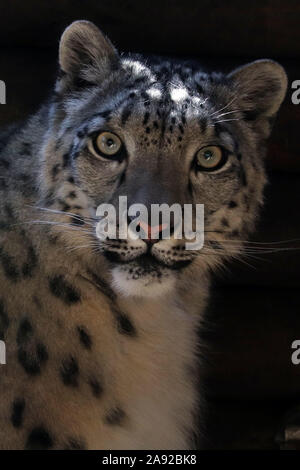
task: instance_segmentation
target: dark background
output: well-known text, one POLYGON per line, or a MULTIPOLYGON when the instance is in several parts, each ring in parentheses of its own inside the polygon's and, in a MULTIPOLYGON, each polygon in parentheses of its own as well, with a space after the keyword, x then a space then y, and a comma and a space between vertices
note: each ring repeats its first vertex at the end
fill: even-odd
MULTIPOLYGON (((92 0, 88 1, 54 0, 35 1, 29 0, 0 0, 0 79, 7 83, 7 105, 0 105, 0 126, 27 116, 47 97, 55 78, 59 37, 66 26, 75 19, 88 19, 99 25, 120 51, 144 52, 194 58, 218 70, 228 71, 233 67, 254 59, 266 57, 276 59, 285 66, 289 77, 289 89, 270 142, 267 162, 270 184, 266 191, 266 205, 258 231, 253 235, 252 240, 270 242, 300 238, 299 208, 300 204, 300 178, 299 131, 300 107, 291 103, 291 82, 300 78, 300 0, 253 0, 249 2, 234 0, 136 1, 92 0)), ((281 443, 287 414, 300 400, 300 367, 291 363, 291 343, 300 337, 300 267, 300 243, 295 241, 284 245, 295 250, 246 259, 247 265, 241 262, 232 264, 215 278, 216 287, 207 316, 206 329, 203 334, 207 345, 203 352, 206 369, 204 388, 207 398, 207 413, 204 425, 206 438, 204 447, 212 449, 271 449, 300 446, 298 440, 281 443)), ((300 426, 300 417, 292 413, 288 420, 300 426)))

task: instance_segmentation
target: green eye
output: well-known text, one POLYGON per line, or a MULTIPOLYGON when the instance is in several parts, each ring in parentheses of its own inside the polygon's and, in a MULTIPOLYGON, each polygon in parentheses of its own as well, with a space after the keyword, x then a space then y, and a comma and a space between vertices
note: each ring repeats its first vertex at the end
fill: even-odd
POLYGON ((109 157, 112 157, 119 153, 122 147, 122 141, 117 135, 110 132, 104 131, 106 132, 102 132, 95 137, 94 142, 94 147, 96 152, 103 156, 109 157))
POLYGON ((224 152, 220 147, 216 146, 207 146, 199 150, 196 155, 196 166, 199 171, 212 171, 217 169, 221 167, 225 163, 224 152))

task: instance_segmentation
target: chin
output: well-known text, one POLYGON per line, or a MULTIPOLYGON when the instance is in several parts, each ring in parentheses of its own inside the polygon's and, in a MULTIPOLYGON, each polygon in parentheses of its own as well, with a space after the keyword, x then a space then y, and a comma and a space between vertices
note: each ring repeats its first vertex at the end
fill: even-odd
POLYGON ((136 263, 127 263, 129 264, 112 267, 112 281, 114 290, 123 296, 130 297, 128 296, 154 298, 159 297, 167 294, 174 288, 176 280, 176 273, 166 267, 161 267, 151 270, 146 270, 136 263))

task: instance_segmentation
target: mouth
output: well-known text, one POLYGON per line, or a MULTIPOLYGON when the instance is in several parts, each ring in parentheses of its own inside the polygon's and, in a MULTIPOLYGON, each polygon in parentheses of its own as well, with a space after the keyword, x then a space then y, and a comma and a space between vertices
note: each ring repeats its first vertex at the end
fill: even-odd
POLYGON ((172 270, 179 271, 188 266, 192 261, 192 259, 178 260, 171 262, 166 263, 159 259, 155 256, 149 251, 140 255, 132 260, 133 259, 127 260, 122 258, 117 252, 113 251, 105 250, 104 254, 107 260, 114 264, 123 265, 130 267, 131 266, 139 267, 145 274, 150 273, 154 271, 158 272, 163 269, 165 270, 167 269, 172 270))
POLYGON ((155 249, 148 247, 148 249, 144 250, 132 258, 128 256, 126 259, 125 249, 119 251, 106 249, 103 253, 111 265, 112 283, 113 289, 125 296, 154 297, 164 295, 171 291, 174 287, 179 273, 192 262, 192 259, 180 259, 180 255, 176 258, 168 253, 165 259, 163 257, 166 251, 157 252, 155 249))

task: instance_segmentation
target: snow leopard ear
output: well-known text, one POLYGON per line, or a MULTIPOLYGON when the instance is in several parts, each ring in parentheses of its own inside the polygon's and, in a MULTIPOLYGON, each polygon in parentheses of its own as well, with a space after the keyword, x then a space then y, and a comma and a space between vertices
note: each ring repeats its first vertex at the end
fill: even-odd
POLYGON ((263 120, 271 122, 275 116, 285 96, 287 88, 287 77, 283 67, 276 62, 271 60, 264 59, 255 61, 239 68, 230 73, 228 78, 233 81, 236 95, 235 105, 243 112, 244 120, 254 122, 258 120, 261 126, 263 120))
POLYGON ((84 20, 74 22, 65 30, 61 38, 59 48, 59 62, 61 70, 60 76, 57 85, 57 91, 62 91, 75 89, 79 89, 86 86, 93 85, 102 81, 118 63, 118 56, 117 52, 111 43, 93 23, 84 20))

